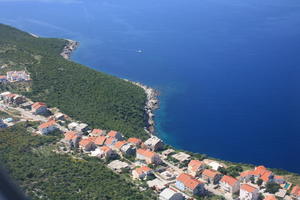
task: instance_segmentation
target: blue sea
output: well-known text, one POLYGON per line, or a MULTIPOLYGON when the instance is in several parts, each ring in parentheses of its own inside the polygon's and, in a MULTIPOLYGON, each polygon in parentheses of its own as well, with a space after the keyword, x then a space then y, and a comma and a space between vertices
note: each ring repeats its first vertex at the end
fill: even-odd
POLYGON ((213 157, 238 162, 267 165, 267 167, 280 168, 300 173, 300 0, 294 0, 93 0, 0 0, 0 23, 5 23, 35 34, 46 37, 70 38, 80 42, 80 47, 72 56, 73 60, 103 72, 149 85, 160 91, 160 109, 156 111, 156 132, 167 143, 181 149, 207 154, 213 157))

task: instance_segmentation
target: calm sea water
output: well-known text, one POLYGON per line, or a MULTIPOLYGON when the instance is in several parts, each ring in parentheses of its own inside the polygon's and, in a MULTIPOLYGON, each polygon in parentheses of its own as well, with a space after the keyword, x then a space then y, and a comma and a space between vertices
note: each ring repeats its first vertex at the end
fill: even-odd
POLYGON ((179 148, 207 154, 211 156, 232 161, 266 165, 270 167, 282 168, 300 173, 300 22, 300 0, 188 0, 100 0, 96 1, 64 0, 38 0, 34 1, 20 0, 0 0, 0 21, 42 36, 69 38, 81 41, 81 46, 73 56, 74 60, 98 70, 153 86, 161 91, 161 108, 156 112, 157 132, 166 142, 179 148))

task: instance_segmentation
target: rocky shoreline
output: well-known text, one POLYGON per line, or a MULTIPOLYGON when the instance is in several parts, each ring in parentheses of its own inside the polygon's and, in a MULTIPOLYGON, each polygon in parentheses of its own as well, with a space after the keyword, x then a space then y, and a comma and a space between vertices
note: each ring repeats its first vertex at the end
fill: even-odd
POLYGON ((73 51, 79 46, 79 42, 73 40, 67 39, 64 40, 68 41, 68 43, 64 48, 60 55, 66 59, 70 59, 70 57, 73 51))
POLYGON ((159 92, 153 88, 150 87, 145 85, 138 82, 134 82, 126 79, 123 80, 130 82, 135 85, 143 89, 144 90, 147 97, 147 100, 144 109, 147 116, 147 127, 146 125, 145 130, 150 136, 154 135, 155 129, 155 122, 154 118, 155 116, 154 111, 159 108, 159 103, 158 98, 159 92))

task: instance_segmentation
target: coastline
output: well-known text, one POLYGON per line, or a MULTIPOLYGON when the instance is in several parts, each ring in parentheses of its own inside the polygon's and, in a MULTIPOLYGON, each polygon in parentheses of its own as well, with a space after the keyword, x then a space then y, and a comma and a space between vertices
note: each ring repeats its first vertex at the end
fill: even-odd
MULTIPOLYGON (((146 95, 146 102, 144 107, 145 115, 146 113, 147 123, 145 129, 145 131, 150 135, 148 136, 153 136, 155 132, 155 122, 154 118, 155 116, 154 111, 159 108, 159 104, 158 97, 159 92, 155 89, 141 83, 132 81, 127 79, 122 79, 133 84, 143 89, 146 95)), ((69 60, 73 51, 75 51, 78 46, 79 46, 79 42, 72 40, 68 39, 64 39, 68 42, 63 49, 60 55, 64 58, 68 60, 69 60)), ((32 34, 32 36, 34 36, 35 37, 36 36, 32 34)))
POLYGON ((79 42, 72 40, 68 39, 64 39, 68 42, 64 47, 60 55, 64 58, 68 60, 69 60, 72 53, 79 45, 79 42))

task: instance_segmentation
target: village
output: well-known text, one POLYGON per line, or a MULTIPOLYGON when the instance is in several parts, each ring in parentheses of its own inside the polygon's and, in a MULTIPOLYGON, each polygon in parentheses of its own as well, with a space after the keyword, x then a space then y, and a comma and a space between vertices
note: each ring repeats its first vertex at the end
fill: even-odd
MULTIPOLYGON (((33 121, 39 124, 35 127, 30 127, 29 131, 34 135, 40 135, 45 136, 53 134, 61 134, 62 138, 57 144, 56 153, 72 154, 76 153, 104 160, 108 163, 107 167, 119 174, 127 174, 140 189, 142 191, 150 188, 158 195, 160 200, 169 200, 200 199, 206 196, 216 195, 223 199, 256 200, 262 199, 269 200, 283 199, 286 200, 300 200, 300 186, 289 182, 282 176, 277 175, 263 166, 257 166, 246 171, 242 169, 237 170, 238 174, 235 178, 223 172, 229 168, 225 163, 211 159, 205 159, 201 160, 197 159, 188 153, 171 148, 164 144, 162 140, 153 135, 148 139, 144 141, 138 138, 125 138, 123 134, 115 130, 103 130, 98 127, 91 127, 86 123, 74 120, 56 108, 49 108, 44 102, 34 102, 24 96, 7 91, 0 94, 0 111, 8 113, 11 117, 0 120, 0 128, 6 128, 12 126, 20 121, 33 121), (15 116, 18 120, 14 120, 15 116)), ((17 81, 25 81, 31 78, 24 72, 14 72, 12 73, 7 73, 7 77, 1 77, 0 80, 17 81)))

